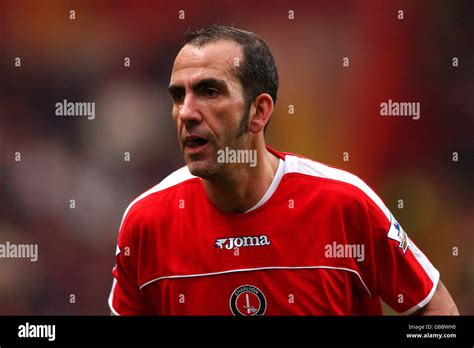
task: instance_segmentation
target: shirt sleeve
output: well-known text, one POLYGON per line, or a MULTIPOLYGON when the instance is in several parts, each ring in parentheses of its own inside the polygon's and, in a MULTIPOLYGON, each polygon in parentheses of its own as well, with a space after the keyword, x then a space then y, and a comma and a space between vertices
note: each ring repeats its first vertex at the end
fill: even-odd
POLYGON ((369 209, 369 215, 371 220, 374 263, 377 292, 378 296, 394 310, 402 314, 410 314, 425 306, 432 298, 439 282, 439 272, 422 252, 407 235, 401 226, 388 209, 374 204, 369 209))
POLYGON ((152 314, 143 293, 139 287, 137 274, 138 244, 134 242, 132 231, 129 221, 126 218, 120 229, 116 254, 116 264, 112 272, 114 278, 111 291, 108 302, 110 309, 114 315, 148 315, 152 314))

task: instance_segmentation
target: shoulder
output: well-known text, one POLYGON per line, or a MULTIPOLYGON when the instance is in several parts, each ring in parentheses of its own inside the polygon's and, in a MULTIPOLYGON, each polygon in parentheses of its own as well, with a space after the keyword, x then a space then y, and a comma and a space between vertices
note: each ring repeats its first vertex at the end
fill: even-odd
POLYGON ((188 167, 184 166, 169 175, 156 185, 151 188, 140 195, 131 202, 126 209, 123 215, 121 223, 121 228, 124 222, 132 217, 139 215, 139 217, 145 217, 149 211, 164 210, 161 209, 169 197, 174 195, 177 190, 182 189, 199 179, 190 173, 188 167))
POLYGON ((298 155, 287 153, 285 156, 285 175, 294 176, 312 183, 312 187, 316 188, 325 195, 329 199, 334 199, 341 203, 354 204, 361 204, 382 213, 389 219, 391 214, 379 196, 361 179, 357 176, 347 171, 330 166, 298 155))

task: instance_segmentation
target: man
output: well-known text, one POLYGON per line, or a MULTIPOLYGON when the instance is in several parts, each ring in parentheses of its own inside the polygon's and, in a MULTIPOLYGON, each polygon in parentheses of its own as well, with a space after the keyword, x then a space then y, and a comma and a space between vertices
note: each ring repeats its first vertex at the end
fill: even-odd
POLYGON ((114 280, 109 302, 113 315, 349 315, 381 314, 381 299, 399 313, 458 314, 455 304, 439 278, 439 273, 409 238, 378 196, 362 181, 352 174, 291 154, 275 151, 265 145, 264 132, 274 108, 278 86, 277 69, 271 53, 264 40, 250 32, 223 26, 215 26, 186 35, 185 44, 174 61, 169 89, 173 104, 172 115, 177 127, 179 141, 187 164, 133 201, 125 212, 119 233, 114 280))

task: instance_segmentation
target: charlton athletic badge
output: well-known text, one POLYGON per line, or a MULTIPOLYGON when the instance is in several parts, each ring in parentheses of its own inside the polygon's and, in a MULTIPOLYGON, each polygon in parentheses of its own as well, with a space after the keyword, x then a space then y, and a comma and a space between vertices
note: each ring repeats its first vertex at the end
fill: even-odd
POLYGON ((260 316, 264 315, 266 308, 266 300, 264 294, 257 288, 253 286, 249 285, 243 285, 234 290, 231 296, 230 301, 230 308, 234 316, 260 316))

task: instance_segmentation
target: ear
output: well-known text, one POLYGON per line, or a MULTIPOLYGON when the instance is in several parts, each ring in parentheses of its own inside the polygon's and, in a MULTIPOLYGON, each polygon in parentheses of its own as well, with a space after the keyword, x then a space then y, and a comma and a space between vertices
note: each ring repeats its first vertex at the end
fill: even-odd
POLYGON ((249 131, 255 134, 260 132, 264 130, 265 126, 269 121, 271 115, 274 109, 273 99, 270 95, 266 93, 262 93, 256 97, 254 101, 251 106, 250 114, 250 118, 249 131))

